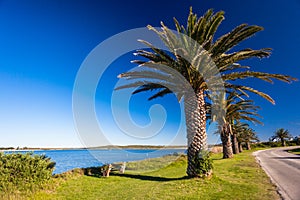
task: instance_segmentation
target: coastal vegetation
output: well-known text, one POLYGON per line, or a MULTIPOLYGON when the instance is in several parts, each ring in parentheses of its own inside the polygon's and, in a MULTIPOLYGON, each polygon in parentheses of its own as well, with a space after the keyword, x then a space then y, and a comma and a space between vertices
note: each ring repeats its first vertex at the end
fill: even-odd
POLYGON ((54 169, 55 163, 50 160, 51 159, 43 155, 34 155, 30 153, 21 154, 23 153, 4 154, 3 152, 0 152, 0 197, 6 194, 12 193, 27 192, 31 192, 43 188, 49 181, 52 177, 52 174, 54 169))

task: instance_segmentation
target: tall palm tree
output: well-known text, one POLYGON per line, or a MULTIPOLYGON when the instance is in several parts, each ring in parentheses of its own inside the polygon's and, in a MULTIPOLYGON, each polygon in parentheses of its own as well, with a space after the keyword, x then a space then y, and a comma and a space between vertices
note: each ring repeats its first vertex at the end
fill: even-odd
MULTIPOLYGON (((250 122, 262 124, 256 117, 261 117, 257 113, 259 107, 254 105, 252 100, 246 99, 243 98, 244 94, 239 94, 236 92, 232 92, 227 95, 226 100, 221 100, 224 102, 219 102, 219 104, 225 104, 226 113, 224 118, 218 118, 223 121, 217 123, 221 125, 219 125, 219 131, 223 147, 223 158, 232 158, 234 153, 239 152, 237 139, 236 137, 237 133, 233 129, 234 125, 242 120, 245 121, 250 121, 250 122)), ((211 112, 211 104, 207 102, 207 118, 211 118, 210 114, 211 112)))
POLYGON ((214 36, 220 24, 224 19, 224 11, 214 13, 212 9, 208 10, 203 16, 199 18, 190 10, 186 28, 182 25, 174 18, 175 25, 178 34, 173 33, 167 26, 161 23, 162 28, 161 32, 149 25, 149 29, 155 31, 169 49, 171 53, 167 53, 160 49, 145 41, 141 41, 152 50, 137 50, 136 55, 146 58, 146 59, 132 61, 140 66, 140 70, 128 72, 119 75, 118 77, 136 81, 120 87, 118 89, 134 87, 140 87, 133 93, 156 90, 157 92, 148 99, 160 97, 173 92, 170 88, 175 86, 177 78, 166 70, 162 70, 156 66, 162 64, 167 66, 179 72, 192 87, 195 96, 185 90, 185 87, 176 85, 181 88, 175 91, 178 100, 184 99, 184 104, 188 144, 188 161, 187 174, 191 177, 200 176, 209 172, 207 169, 199 169, 198 161, 202 159, 201 152, 207 148, 206 122, 205 94, 208 89, 207 80, 204 79, 202 75, 210 72, 210 65, 203 65, 203 60, 201 56, 204 52, 181 35, 184 34, 191 38, 204 48, 218 69, 224 82, 225 87, 241 92, 245 94, 251 92, 259 95, 273 103, 275 102, 269 95, 247 86, 232 83, 234 80, 254 77, 268 82, 272 82, 272 78, 287 82, 291 82, 293 78, 289 76, 251 71, 249 65, 247 67, 237 64, 239 61, 254 57, 262 58, 270 56, 270 49, 261 49, 257 50, 247 49, 240 50, 232 53, 233 47, 252 36, 263 28, 255 25, 249 26, 246 24, 239 25, 230 32, 217 39, 214 36), (183 53, 195 58, 189 61, 183 58, 183 53), (154 79, 159 81, 153 83, 154 79))
POLYGON ((292 137, 289 132, 288 130, 281 128, 277 130, 276 130, 274 134, 273 139, 278 138, 276 139, 280 139, 282 146, 286 146, 286 141, 284 140, 291 138, 292 138, 292 137))

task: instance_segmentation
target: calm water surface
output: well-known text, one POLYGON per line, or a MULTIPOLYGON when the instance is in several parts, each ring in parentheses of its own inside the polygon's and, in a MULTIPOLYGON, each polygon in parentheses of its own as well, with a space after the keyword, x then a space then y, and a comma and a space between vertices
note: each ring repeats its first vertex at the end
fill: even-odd
POLYGON ((77 150, 41 150, 33 151, 34 154, 44 154, 49 157, 56 162, 55 171, 54 169, 54 174, 58 174, 72 169, 77 168, 96 166, 100 166, 107 163, 119 162, 126 161, 124 162, 130 161, 141 160, 145 159, 150 158, 160 157, 164 155, 176 153, 183 153, 186 151, 183 149, 161 149, 157 150, 149 149, 128 149, 94 150, 79 149, 77 150))

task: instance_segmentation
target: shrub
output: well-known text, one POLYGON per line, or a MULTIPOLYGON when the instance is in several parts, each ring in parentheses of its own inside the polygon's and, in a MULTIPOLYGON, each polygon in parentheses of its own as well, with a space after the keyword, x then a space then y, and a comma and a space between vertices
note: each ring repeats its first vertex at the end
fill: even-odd
POLYGON ((251 144, 251 148, 265 148, 270 147, 270 146, 269 142, 262 142, 258 143, 255 143, 251 144))
POLYGON ((20 153, 5 154, 0 152, 0 191, 7 193, 19 191, 32 191, 38 188, 40 188, 51 178, 53 170, 54 170, 55 162, 52 162, 49 158, 44 155, 33 155, 32 153, 28 153, 24 154, 20 153))
POLYGON ((299 145, 299 142, 296 140, 292 140, 294 141, 286 141, 287 146, 295 146, 299 145))
POLYGON ((204 175, 205 176, 210 176, 213 168, 213 162, 211 158, 210 157, 210 152, 202 150, 203 151, 200 151, 198 155, 194 158, 194 162, 196 167, 196 173, 199 174, 200 177, 204 175))

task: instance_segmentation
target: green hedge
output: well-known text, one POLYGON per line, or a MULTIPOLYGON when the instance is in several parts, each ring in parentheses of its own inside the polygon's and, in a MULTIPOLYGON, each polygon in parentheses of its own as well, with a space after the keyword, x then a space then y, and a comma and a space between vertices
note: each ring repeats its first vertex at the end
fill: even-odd
POLYGON ((9 192, 24 191, 32 191, 36 189, 41 188, 51 177, 54 169, 55 163, 50 160, 51 159, 43 155, 34 155, 31 153, 11 153, 5 154, 0 151, 0 191, 5 193, 9 192))

